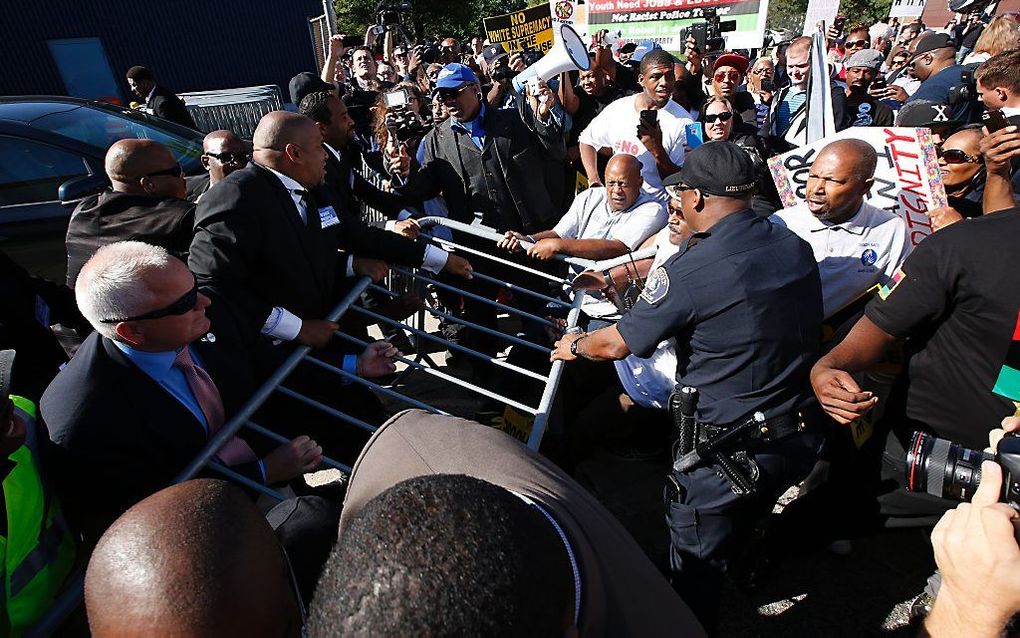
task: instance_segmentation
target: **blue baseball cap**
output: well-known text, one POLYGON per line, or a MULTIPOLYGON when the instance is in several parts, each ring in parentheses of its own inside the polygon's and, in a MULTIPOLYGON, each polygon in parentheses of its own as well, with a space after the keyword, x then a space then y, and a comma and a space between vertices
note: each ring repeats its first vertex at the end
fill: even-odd
POLYGON ((468 66, 457 63, 451 63, 444 66, 440 71, 437 78, 435 89, 437 91, 441 89, 457 89, 467 84, 471 83, 478 84, 479 80, 473 72, 468 66))
POLYGON ((640 62, 644 55, 654 50, 658 50, 662 48, 658 43, 650 40, 644 40, 639 42, 630 59, 631 62, 640 62))

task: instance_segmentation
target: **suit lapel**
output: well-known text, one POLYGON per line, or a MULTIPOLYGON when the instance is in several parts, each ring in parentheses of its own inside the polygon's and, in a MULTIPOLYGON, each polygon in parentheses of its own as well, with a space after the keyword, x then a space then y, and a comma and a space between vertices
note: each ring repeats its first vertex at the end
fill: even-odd
POLYGON ((174 439, 185 436, 192 439, 197 439, 201 446, 208 438, 202 425, 192 412, 175 398, 160 384, 130 361, 110 339, 101 338, 102 347, 111 361, 124 370, 125 376, 121 391, 130 392, 129 388, 135 386, 139 390, 133 395, 150 397, 154 400, 143 402, 149 409, 150 421, 182 423, 181 418, 185 414, 189 417, 187 429, 179 432, 161 432, 161 436, 174 439))
POLYGON ((319 246, 315 236, 320 233, 318 211, 313 206, 309 206, 306 214, 307 223, 303 223, 300 217, 296 206, 288 191, 274 174, 264 168, 254 165, 272 190, 279 206, 281 215, 285 218, 284 224, 290 227, 293 234, 293 241, 297 244, 308 263, 309 268, 321 286, 323 285, 321 270, 321 260, 318 250, 319 246))

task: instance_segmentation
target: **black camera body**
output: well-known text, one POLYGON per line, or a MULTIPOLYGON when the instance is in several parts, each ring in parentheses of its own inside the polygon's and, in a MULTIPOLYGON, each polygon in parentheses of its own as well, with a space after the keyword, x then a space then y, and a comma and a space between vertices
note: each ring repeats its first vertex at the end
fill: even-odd
POLYGON ((978 100, 979 98, 973 71, 968 70, 961 73, 961 84, 951 87, 948 92, 947 102, 951 105, 955 105, 978 100))
POLYGON ((716 7, 704 7, 703 12, 704 22, 695 23, 681 30, 680 35, 681 41, 686 41, 687 37, 692 37, 699 52, 706 55, 722 52, 725 48, 725 40, 721 33, 736 31, 736 20, 720 21, 716 7))
POLYGON ((941 438, 920 432, 914 432, 906 457, 906 468, 907 490, 913 492, 925 492, 939 497, 969 502, 981 479, 981 463, 986 460, 995 461, 1003 469, 1003 482, 999 500, 1020 510, 1020 436, 1008 434, 1000 441, 994 454, 971 449, 941 438))
POLYGON ((504 53, 494 59, 493 63, 490 69, 490 76, 494 82, 499 82, 512 79, 516 74, 510 69, 509 62, 509 54, 504 53))

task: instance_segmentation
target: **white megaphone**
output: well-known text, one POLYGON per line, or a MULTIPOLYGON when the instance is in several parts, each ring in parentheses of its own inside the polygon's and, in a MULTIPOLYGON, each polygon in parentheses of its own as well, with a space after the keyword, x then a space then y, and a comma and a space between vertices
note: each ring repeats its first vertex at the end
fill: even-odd
POLYGON ((575 70, 587 71, 591 66, 591 61, 584 43, 578 34, 571 26, 564 24, 560 26, 560 40, 555 43, 553 48, 538 61, 522 71, 513 78, 512 82, 518 93, 524 93, 524 87, 529 81, 536 80, 546 81, 563 72, 575 70))

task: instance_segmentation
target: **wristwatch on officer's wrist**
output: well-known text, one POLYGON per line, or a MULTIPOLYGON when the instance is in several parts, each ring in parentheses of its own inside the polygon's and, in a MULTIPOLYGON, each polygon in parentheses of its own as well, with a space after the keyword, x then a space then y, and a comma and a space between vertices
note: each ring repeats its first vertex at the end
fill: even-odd
POLYGON ((583 339, 587 337, 587 334, 583 334, 570 343, 569 350, 571 355, 576 357, 580 356, 577 351, 577 346, 579 342, 583 339))

